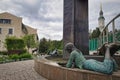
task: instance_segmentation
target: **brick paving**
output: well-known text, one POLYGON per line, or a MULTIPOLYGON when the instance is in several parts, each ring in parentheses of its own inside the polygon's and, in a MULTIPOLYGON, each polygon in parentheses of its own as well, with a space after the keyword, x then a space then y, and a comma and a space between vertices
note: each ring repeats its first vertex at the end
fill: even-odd
POLYGON ((0 80, 48 80, 44 78, 37 73, 34 69, 34 60, 28 60, 26 61, 21 61, 8 63, 2 64, 0 64, 0 80))

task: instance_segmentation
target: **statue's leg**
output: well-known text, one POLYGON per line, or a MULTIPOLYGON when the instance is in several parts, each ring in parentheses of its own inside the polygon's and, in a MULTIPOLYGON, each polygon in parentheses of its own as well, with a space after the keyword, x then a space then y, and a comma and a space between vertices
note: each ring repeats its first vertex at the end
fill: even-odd
POLYGON ((104 62, 97 61, 92 59, 88 60, 86 60, 83 65, 83 68, 86 69, 94 71, 103 73, 107 74, 111 74, 113 70, 113 61, 110 59, 105 59, 104 62))

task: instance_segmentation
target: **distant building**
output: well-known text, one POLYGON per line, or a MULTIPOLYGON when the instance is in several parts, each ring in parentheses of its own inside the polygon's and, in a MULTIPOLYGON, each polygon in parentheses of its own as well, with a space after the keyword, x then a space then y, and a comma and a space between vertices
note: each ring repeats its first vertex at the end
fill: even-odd
POLYGON ((100 9, 98 21, 99 30, 102 31, 105 26, 105 19, 103 15, 102 6, 103 5, 100 5, 100 9))
POLYGON ((14 36, 18 38, 20 38, 26 35, 27 34, 33 34, 35 37, 35 41, 38 41, 37 30, 38 29, 35 29, 22 23, 22 18, 20 17, 18 17, 14 15, 7 12, 3 12, 5 13, 0 13, 0 51, 2 51, 6 50, 4 43, 7 36, 14 36))

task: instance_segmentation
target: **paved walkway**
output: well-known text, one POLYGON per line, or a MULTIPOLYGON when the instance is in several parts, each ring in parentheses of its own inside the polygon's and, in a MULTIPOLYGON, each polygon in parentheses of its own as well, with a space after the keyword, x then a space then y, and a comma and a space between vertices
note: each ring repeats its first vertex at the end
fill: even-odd
POLYGON ((34 67, 34 61, 32 60, 29 60, 25 61, 13 62, 4 64, 0 64, 0 80, 48 80, 46 79, 41 76, 36 72, 35 71, 33 67, 34 67))

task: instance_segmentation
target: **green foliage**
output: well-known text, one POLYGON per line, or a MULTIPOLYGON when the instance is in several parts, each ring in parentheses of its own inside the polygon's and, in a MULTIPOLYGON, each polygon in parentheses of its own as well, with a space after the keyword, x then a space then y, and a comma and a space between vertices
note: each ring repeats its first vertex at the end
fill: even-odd
POLYGON ((39 48, 39 52, 42 53, 47 53, 48 49, 49 49, 49 45, 46 39, 44 38, 40 40, 39 48))
POLYGON ((23 38, 24 41, 26 46, 27 46, 28 50, 30 48, 33 48, 37 46, 37 43, 35 42, 35 38, 33 34, 29 34, 31 35, 25 35, 23 38))
POLYGON ((19 55, 17 54, 12 54, 14 55, 10 55, 10 59, 12 59, 16 61, 18 58, 19 60, 19 55))
POLYGON ((23 39, 19 39, 14 37, 7 37, 5 41, 5 43, 8 51, 9 50, 18 50, 26 48, 25 47, 24 40, 23 39))
POLYGON ((32 55, 28 53, 24 53, 25 54, 21 54, 19 57, 19 59, 26 58, 31 59, 32 57, 32 55))
POLYGON ((32 59, 32 55, 28 53, 24 53, 24 54, 17 55, 19 54, 6 55, 0 56, 0 63, 7 62, 8 61, 10 61, 13 60, 11 61, 15 60, 15 61, 23 59, 32 59))
POLYGON ((3 62, 4 60, 4 58, 2 57, 0 57, 0 62, 3 62))
POLYGON ((32 58, 32 55, 28 53, 23 53, 25 54, 19 54, 21 55, 15 54, 10 55, 10 59, 16 60, 25 58, 30 59, 32 58))
POLYGON ((58 52, 61 56, 63 52, 63 50, 58 50, 58 52))
POLYGON ((117 32, 116 30, 115 36, 116 40, 120 42, 120 30, 118 30, 117 32))
POLYGON ((0 55, 7 55, 9 53, 6 51, 0 51, 0 55))
POLYGON ((89 37, 90 39, 94 38, 98 38, 100 34, 100 32, 99 28, 97 28, 94 30, 93 31, 89 37))
POLYGON ((48 40, 44 38, 40 40, 39 47, 39 52, 42 53, 47 53, 54 50, 55 49, 63 50, 61 49, 63 49, 63 41, 61 39, 60 41, 54 40, 48 40))
POLYGON ((63 48, 63 43, 61 39, 61 41, 53 40, 54 41, 49 41, 50 46, 49 49, 50 50, 58 49, 62 50, 63 48))
POLYGON ((22 54, 27 52, 27 50, 25 48, 23 51, 22 49, 22 54))

